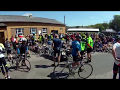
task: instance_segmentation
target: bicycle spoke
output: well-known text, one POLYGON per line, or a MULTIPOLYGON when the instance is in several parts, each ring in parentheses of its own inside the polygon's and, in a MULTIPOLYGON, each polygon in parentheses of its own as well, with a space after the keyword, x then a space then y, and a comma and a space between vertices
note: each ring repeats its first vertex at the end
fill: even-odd
POLYGON ((85 79, 89 77, 92 73, 93 72, 93 68, 91 64, 85 64, 83 65, 79 68, 78 73, 79 77, 85 79))

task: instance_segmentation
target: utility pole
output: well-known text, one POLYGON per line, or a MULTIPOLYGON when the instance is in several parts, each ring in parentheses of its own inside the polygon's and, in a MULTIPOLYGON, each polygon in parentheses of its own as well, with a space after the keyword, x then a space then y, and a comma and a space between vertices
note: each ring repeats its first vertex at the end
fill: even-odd
POLYGON ((65 33, 67 33, 67 28, 65 24, 65 14, 64 16, 64 21, 65 29, 65 33))
POLYGON ((64 25, 65 23, 65 15, 64 17, 64 25))

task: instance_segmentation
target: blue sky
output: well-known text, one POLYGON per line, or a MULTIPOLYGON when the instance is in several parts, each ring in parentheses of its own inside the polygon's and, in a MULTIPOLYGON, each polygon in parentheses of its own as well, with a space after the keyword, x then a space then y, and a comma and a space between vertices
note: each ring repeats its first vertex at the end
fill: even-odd
POLYGON ((63 23, 64 23, 64 16, 66 17, 65 22, 66 20, 66 25, 69 26, 79 26, 84 25, 82 26, 90 25, 94 25, 94 24, 106 22, 107 23, 111 20, 112 20, 114 15, 120 15, 120 11, 0 11, 0 15, 25 15, 30 13, 31 14, 35 17, 41 17, 46 18, 55 19, 63 23))

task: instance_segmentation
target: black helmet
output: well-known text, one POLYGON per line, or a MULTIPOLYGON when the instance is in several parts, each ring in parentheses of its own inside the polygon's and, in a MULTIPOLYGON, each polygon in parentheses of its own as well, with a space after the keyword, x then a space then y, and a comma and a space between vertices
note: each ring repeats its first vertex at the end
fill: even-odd
POLYGON ((116 41, 120 40, 120 35, 117 35, 116 37, 116 41))

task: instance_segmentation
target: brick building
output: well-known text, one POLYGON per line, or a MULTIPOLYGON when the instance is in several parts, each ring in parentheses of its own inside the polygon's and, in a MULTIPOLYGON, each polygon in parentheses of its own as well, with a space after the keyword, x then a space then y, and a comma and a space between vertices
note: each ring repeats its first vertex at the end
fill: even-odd
POLYGON ((36 36, 39 36, 39 34, 44 34, 42 35, 53 33, 60 33, 65 34, 65 32, 66 26, 62 23, 56 20, 52 19, 38 17, 34 17, 30 15, 31 16, 25 16, 9 15, 0 15, 0 42, 2 42, 3 43, 7 37, 10 41, 11 36, 13 35, 13 36, 21 34, 25 35, 23 36, 29 35, 35 33, 36 36))

